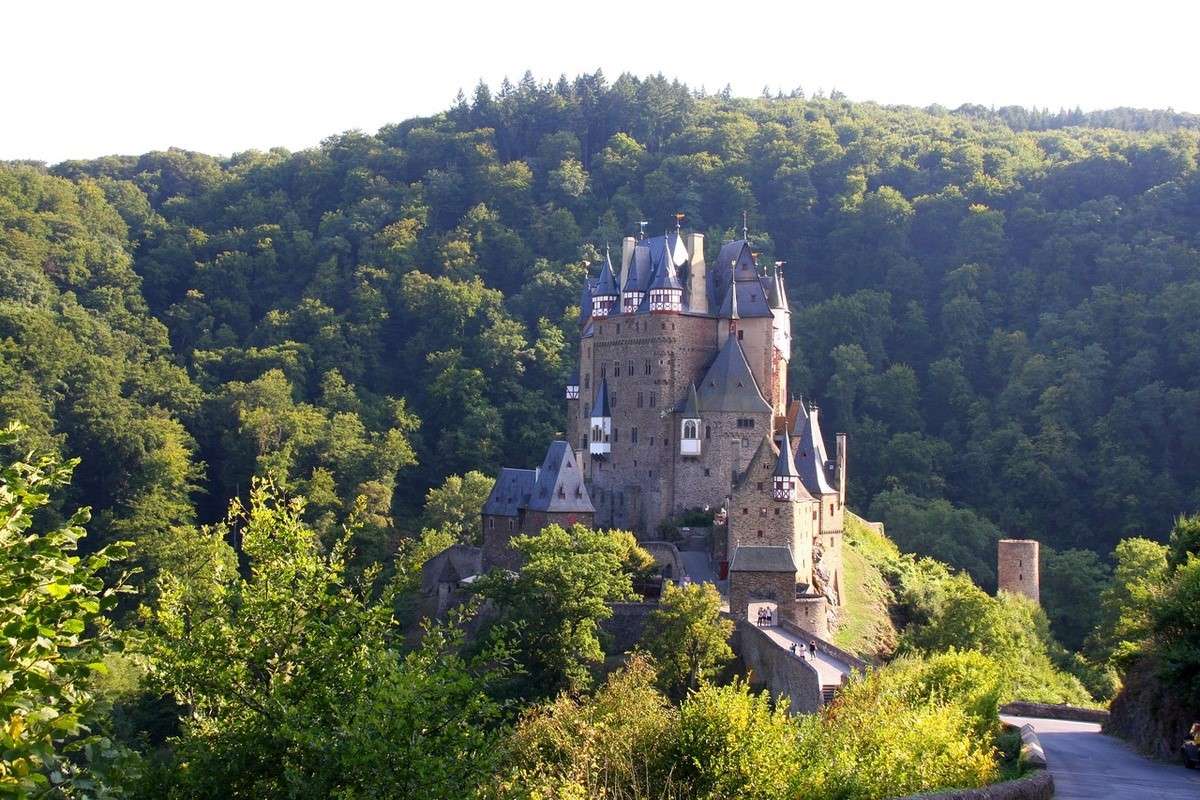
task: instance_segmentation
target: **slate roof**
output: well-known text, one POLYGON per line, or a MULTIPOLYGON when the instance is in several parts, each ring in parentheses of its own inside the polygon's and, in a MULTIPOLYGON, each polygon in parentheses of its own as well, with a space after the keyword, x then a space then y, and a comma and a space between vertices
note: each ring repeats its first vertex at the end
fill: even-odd
POLYGON ((664 248, 663 253, 656 266, 653 279, 650 284, 650 289, 682 289, 682 285, 677 275, 674 257, 664 248))
POLYGON ((741 318, 738 308, 738 293, 735 288, 733 279, 731 274, 729 286, 726 287, 725 295, 718 313, 718 317, 726 319, 736 320, 741 318))
POLYGON ((798 444, 796 450, 796 461, 802 481, 812 494, 831 494, 836 493, 829 482, 826 465, 830 462, 827 457, 818 419, 818 411, 815 407, 807 411, 806 417, 797 420, 798 436, 798 444))
POLYGON ((790 438, 785 427, 781 445, 773 476, 782 477, 800 477, 794 460, 791 445, 790 438))
POLYGON ((782 296, 782 288, 779 274, 777 272, 769 278, 769 285, 767 289, 767 300, 769 308, 773 310, 786 308, 782 296))
POLYGON ((611 409, 610 405, 606 378, 602 378, 595 397, 594 397, 590 416, 607 417, 611 417, 611 409))
POLYGON ((619 292, 616 282, 610 256, 606 246, 605 260, 595 289, 592 295, 597 296, 603 295, 606 296, 617 295, 619 292))
POLYGON ((706 411, 715 412, 729 411, 751 413, 771 413, 771 406, 764 398, 758 387, 736 336, 730 335, 707 371, 698 389, 699 402, 706 411))
POLYGON ((736 548, 730 568, 730 572, 776 572, 795 573, 797 569, 790 548, 782 546, 743 545, 736 548))
POLYGON ((591 316, 592 304, 592 283, 590 278, 585 277, 580 298, 581 318, 586 319, 591 316))
POLYGON ((422 566, 422 593, 429 596, 435 592, 439 583, 454 583, 482 572, 482 552, 481 548, 463 544, 455 544, 432 557, 422 566))
POLYGON ((565 512, 588 513, 595 512, 584 482, 583 474, 568 443, 564 441, 556 441, 551 443, 541 467, 537 471, 537 478, 527 507, 531 510, 550 512, 565 512))
POLYGON ((689 385, 689 391, 681 409, 682 415, 686 418, 695 418, 699 417, 700 409, 696 388, 694 382, 689 385))
POLYGON ((490 515, 517 516, 519 509, 528 503, 536 480, 536 470, 511 468, 502 469, 483 507, 482 513, 490 515))
POLYGON ((649 248, 642 248, 640 245, 635 247, 628 266, 624 282, 623 292, 628 293, 643 291, 641 273, 639 270, 639 262, 644 261, 648 261, 649 248), (639 249, 645 254, 646 258, 638 258, 639 249))

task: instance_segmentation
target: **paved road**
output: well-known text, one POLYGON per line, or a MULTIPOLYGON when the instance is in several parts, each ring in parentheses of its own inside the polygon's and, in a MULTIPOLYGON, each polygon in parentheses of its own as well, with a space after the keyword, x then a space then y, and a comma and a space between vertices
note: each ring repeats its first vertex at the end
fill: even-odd
POLYGON ((1050 771, 1054 779, 1056 800, 1133 800, 1144 798, 1156 800, 1200 800, 1200 771, 1187 770, 1178 763, 1155 762, 1140 755, 1122 741, 1101 734, 1099 724, 1019 717, 1002 715, 1004 721, 1014 725, 1031 724, 1037 732, 1044 748, 1050 771))
POLYGON ((719 584, 707 553, 701 551, 681 550, 680 555, 685 572, 695 583, 707 582, 719 584))

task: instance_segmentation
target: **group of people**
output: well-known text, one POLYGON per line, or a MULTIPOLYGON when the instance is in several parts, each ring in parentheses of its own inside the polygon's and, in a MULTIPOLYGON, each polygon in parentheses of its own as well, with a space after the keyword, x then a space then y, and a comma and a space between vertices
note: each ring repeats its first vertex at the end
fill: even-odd
POLYGON ((816 645, 815 640, 810 639, 806 650, 803 645, 795 643, 791 643, 790 651, 793 656, 805 658, 810 661, 815 661, 816 657, 816 645))
POLYGON ((757 613, 757 625, 760 627, 770 627, 773 623, 773 611, 768 607, 760 607, 757 613))

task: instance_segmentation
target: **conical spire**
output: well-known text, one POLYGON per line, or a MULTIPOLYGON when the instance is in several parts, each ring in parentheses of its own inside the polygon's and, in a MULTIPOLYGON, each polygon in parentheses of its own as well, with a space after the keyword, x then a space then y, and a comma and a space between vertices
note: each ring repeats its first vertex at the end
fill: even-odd
POLYGON ((768 282, 767 295, 768 307, 773 310, 782 309, 780 294, 780 285, 777 271, 767 278, 768 282))
POLYGON ((785 426, 783 434, 783 438, 779 454, 773 475, 777 477, 796 478, 800 478, 794 459, 789 435, 785 426))
POLYGON ((604 265, 601 272, 597 286, 594 292, 594 296, 610 296, 619 294, 615 279, 608 246, 606 245, 604 265))
POLYGON ((640 286, 641 280, 638 269, 638 259, 635 254, 630 260, 625 279, 623 290, 626 294, 633 292, 641 292, 640 286))
POLYGON ((611 413, 606 378, 602 378, 592 405, 591 414, 592 417, 611 417, 611 413))
POLYGON ((664 232, 664 244, 661 258, 655 272, 653 280, 649 288, 653 290, 658 289, 672 289, 682 291, 682 285, 679 280, 675 268, 674 257, 671 251, 669 235, 664 232))
POLYGON ((689 393, 683 409, 683 416, 686 418, 698 418, 700 413, 698 396, 694 382, 689 385, 689 393))

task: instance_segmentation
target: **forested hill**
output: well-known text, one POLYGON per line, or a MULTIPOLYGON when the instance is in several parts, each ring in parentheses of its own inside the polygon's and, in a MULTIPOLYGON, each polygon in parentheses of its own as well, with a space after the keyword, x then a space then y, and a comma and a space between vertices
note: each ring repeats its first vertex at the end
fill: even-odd
MULTIPOLYGON (((1115 111, 1089 115, 893 108, 835 98, 699 96, 680 84, 624 76, 610 84, 597 75, 542 86, 528 79, 492 94, 485 86, 437 116, 332 137, 310 151, 245 152, 226 160, 180 151, 0 170, 0 385, 3 416, 20 416, 64 452, 83 457, 77 499, 97 508, 103 529, 147 530, 212 518, 260 472, 310 497, 309 516, 327 525, 347 513, 351 496, 362 493, 382 538, 390 516, 409 529, 426 488, 451 473, 533 463, 563 422, 562 384, 574 356, 579 289, 587 261, 647 220, 653 232, 682 212, 713 248, 740 228, 743 209, 765 262, 785 260, 795 322, 793 389, 820 401, 829 429, 851 433, 851 504, 886 523, 899 543, 965 567, 988 586, 999 532, 1107 554, 1120 537, 1136 533, 1162 538, 1175 514, 1200 507, 1200 188, 1194 118, 1167 112, 1115 111)), ((1098 574, 1096 561, 1076 552, 1058 574, 1098 574)))

